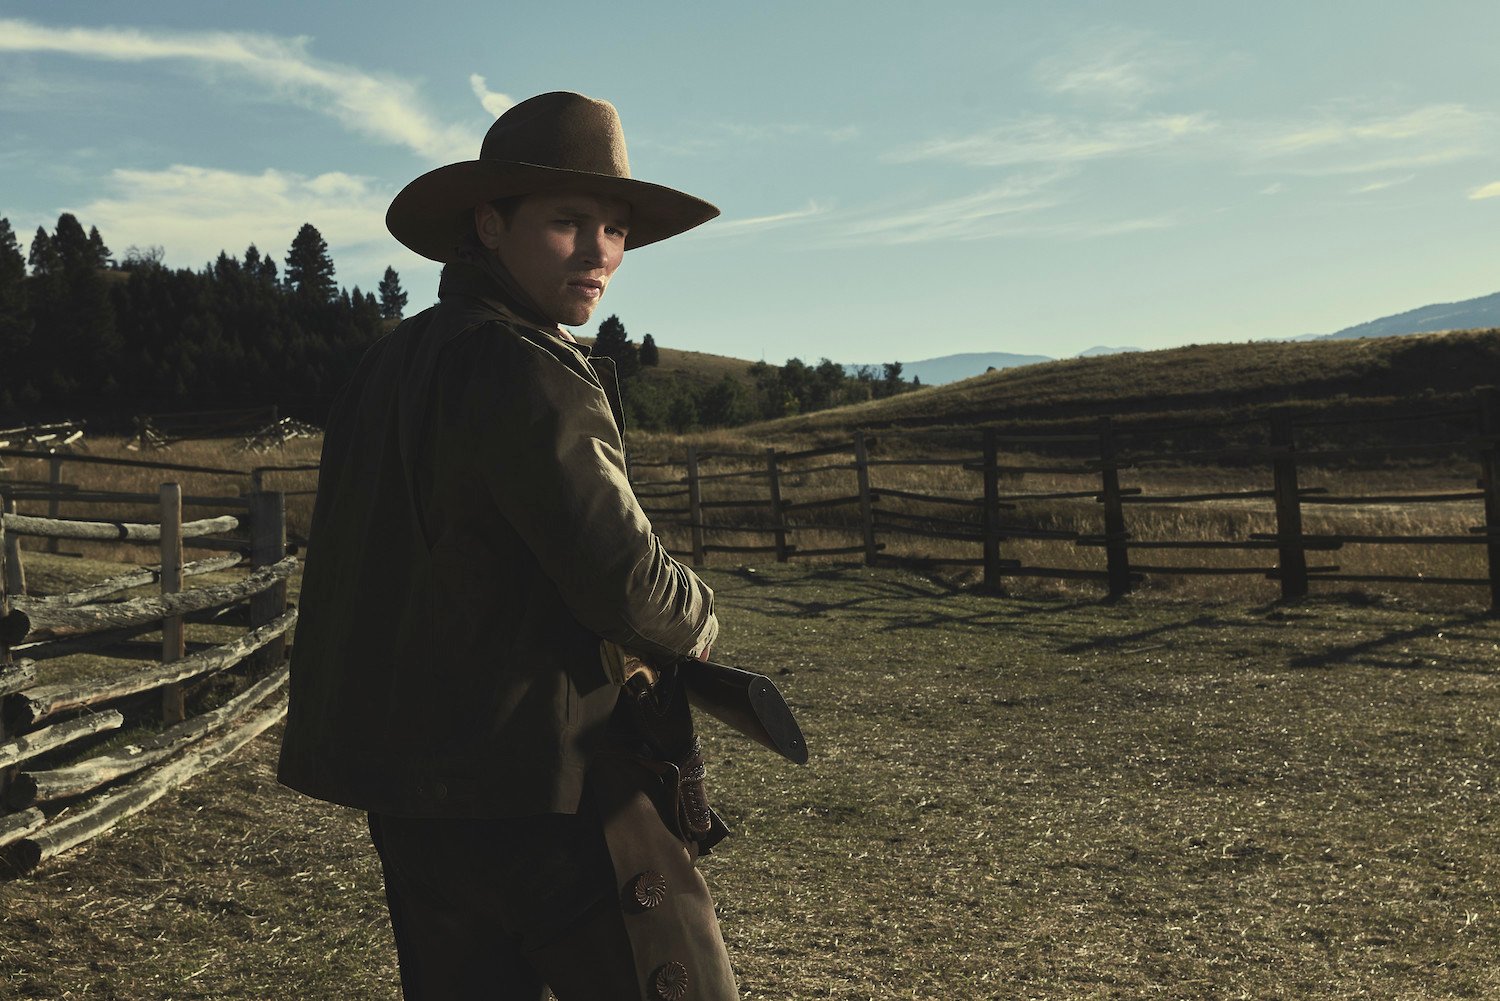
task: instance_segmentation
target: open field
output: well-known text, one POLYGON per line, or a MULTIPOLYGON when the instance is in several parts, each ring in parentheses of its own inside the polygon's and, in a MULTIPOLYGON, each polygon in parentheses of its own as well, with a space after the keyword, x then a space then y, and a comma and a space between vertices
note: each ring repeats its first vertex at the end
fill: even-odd
MULTIPOLYGON (((892 569, 758 566, 707 570, 726 628, 717 654, 775 675, 803 720, 814 758, 801 770, 713 728, 709 733, 714 798, 738 835, 705 863, 747 998, 1482 998, 1500 995, 1500 857, 1496 845, 1500 624, 1475 612, 1403 603, 1316 601, 1293 607, 1131 598, 1121 602, 983 596, 892 569)), ((358 815, 303 799, 274 785, 274 733, 88 847, 0 888, 0 998, 390 999, 398 995, 377 870, 358 815)))

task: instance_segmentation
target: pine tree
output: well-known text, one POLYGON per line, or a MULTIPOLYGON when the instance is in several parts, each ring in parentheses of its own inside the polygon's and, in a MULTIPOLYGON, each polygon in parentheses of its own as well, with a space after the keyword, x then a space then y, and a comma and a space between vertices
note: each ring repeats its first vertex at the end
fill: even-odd
POLYGON ((338 293, 333 279, 335 271, 326 243, 317 229, 311 223, 304 223, 293 240, 285 260, 285 281, 289 287, 308 300, 320 303, 333 303, 338 293))
POLYGON ((644 336, 639 349, 639 361, 641 365, 655 367, 659 365, 659 351, 656 343, 652 335, 647 332, 644 336))
POLYGON ((97 267, 97 254, 90 244, 88 236, 76 217, 70 213, 64 213, 59 216, 53 235, 53 246, 64 268, 97 267))
POLYGON ((110 250, 103 242, 102 238, 96 226, 91 226, 88 232, 89 247, 96 266, 100 268, 112 268, 115 264, 110 250))
POLYGON ((39 226, 30 246, 27 262, 34 277, 50 276, 61 271, 61 262, 55 249, 51 238, 44 228, 39 226))
POLYGON ((407 293, 402 290, 398 274, 393 267, 388 266, 378 287, 380 316, 385 319, 401 319, 408 300, 407 293))
POLYGON ((611 358, 615 361, 617 372, 622 379, 632 376, 638 372, 640 363, 636 346, 631 342, 623 324, 616 315, 612 315, 601 322, 593 348, 593 354, 611 358))
POLYGON ((31 328, 28 305, 26 263, 17 238, 7 218, 0 218, 0 373, 6 373, 0 381, 0 415, 11 411, 34 398, 35 390, 25 391, 30 384, 28 366, 31 328))

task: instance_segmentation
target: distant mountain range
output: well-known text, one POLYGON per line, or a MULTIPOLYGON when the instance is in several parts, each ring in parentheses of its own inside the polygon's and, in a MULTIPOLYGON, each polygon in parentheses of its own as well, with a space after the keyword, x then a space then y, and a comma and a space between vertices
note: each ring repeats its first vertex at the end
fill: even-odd
MULTIPOLYGON (((1037 355, 1026 355, 998 352, 964 353, 902 363, 902 377, 909 379, 916 377, 924 384, 932 385, 952 382, 983 373, 991 368, 1001 369, 1053 360, 1047 356, 1037 355)), ((882 366, 875 365, 875 372, 882 372, 882 366)))
POLYGON ((1392 336, 1448 330, 1493 328, 1500 327, 1500 292, 1454 303, 1434 304, 1352 326, 1327 335, 1307 334, 1293 340, 1343 339, 1392 336))
MULTIPOLYGON (((1434 304, 1348 327, 1330 334, 1309 334, 1283 339, 1299 341, 1384 337, 1449 330, 1500 328, 1500 292, 1489 295, 1453 303, 1434 304)), ((904 378, 918 377, 923 384, 934 385, 948 383, 981 374, 992 368, 1001 369, 1054 360, 1047 356, 990 352, 956 354, 902 363, 904 378)), ((1132 347, 1095 346, 1079 353, 1077 357, 1090 357, 1140 350, 1132 347)), ((870 366, 879 374, 882 370, 882 364, 870 366)), ((847 366, 851 373, 859 366, 847 366)))
MULTIPOLYGON (((909 379, 916 377, 925 385, 944 384, 972 377, 993 369, 1003 369, 1036 363, 1057 360, 1050 356, 1017 354, 1001 352, 984 352, 980 353, 962 353, 902 363, 902 377, 909 379)), ((1078 357, 1106 355, 1140 350, 1132 347, 1096 346, 1081 352, 1078 357)), ((878 374, 883 373, 883 363, 868 366, 878 374)), ((845 368, 852 373, 862 366, 849 365, 845 368)))

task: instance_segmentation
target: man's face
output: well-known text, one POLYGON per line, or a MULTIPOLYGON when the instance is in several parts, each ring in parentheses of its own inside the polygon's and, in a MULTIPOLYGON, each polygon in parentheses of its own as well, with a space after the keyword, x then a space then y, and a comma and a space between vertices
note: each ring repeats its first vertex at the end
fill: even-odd
POLYGON ((575 327, 587 322, 600 301, 608 283, 622 260, 630 213, 630 204, 618 199, 585 193, 557 192, 529 196, 520 201, 508 225, 489 204, 476 207, 476 229, 484 245, 494 252, 520 285, 552 322, 575 327))

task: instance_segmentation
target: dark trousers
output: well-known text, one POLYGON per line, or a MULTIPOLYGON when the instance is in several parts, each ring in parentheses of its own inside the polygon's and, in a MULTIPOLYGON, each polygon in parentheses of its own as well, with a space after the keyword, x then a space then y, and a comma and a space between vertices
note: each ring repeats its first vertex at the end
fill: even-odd
POLYGON ((631 951, 614 885, 614 875, 597 816, 589 813, 494 820, 395 817, 370 814, 371 838, 381 858, 405 1001, 511 1001, 545 1001, 549 987, 559 1001, 610 1001, 640 996, 631 951))

